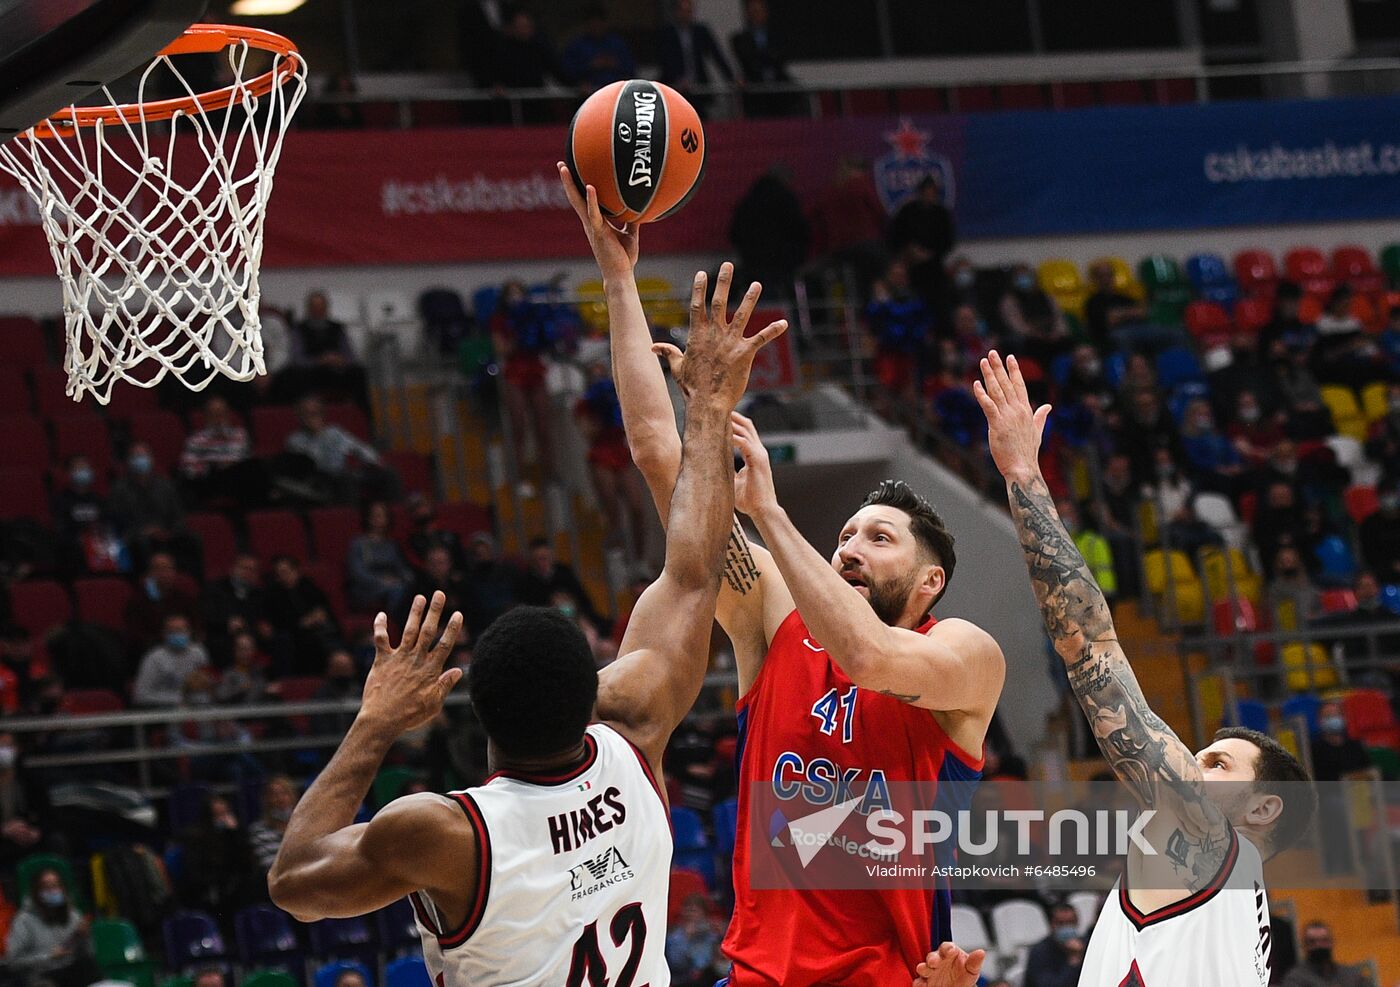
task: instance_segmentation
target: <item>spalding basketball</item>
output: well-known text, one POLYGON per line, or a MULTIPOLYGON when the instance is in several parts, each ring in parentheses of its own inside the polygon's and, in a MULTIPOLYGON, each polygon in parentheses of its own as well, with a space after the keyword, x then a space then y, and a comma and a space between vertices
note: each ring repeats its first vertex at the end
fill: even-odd
POLYGON ((590 183, 597 191, 599 205, 604 214, 620 222, 652 222, 677 211, 690 198, 702 179, 706 153, 703 129, 697 112, 681 94, 666 85, 644 80, 612 83, 590 96, 577 111, 570 125, 566 161, 580 192, 590 183))

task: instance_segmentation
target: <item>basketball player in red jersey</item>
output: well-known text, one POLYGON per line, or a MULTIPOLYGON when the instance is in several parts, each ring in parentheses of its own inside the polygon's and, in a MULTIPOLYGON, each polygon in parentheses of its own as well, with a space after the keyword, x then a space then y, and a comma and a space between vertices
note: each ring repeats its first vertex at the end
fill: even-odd
MULTIPOLYGON (((765 785, 781 800, 802 797, 808 804, 842 792, 875 804, 898 782, 975 781, 981 774, 983 740, 1003 684, 1005 660, 989 634, 963 619, 934 620, 930 615, 954 568, 952 539, 927 503, 902 482, 886 481, 845 524, 829 561, 807 543, 775 501, 766 456, 750 421, 738 416, 733 439, 748 463, 736 480, 736 502, 762 533, 768 549, 753 546, 735 521, 716 615, 733 643, 739 672, 739 837, 735 852, 735 913, 724 944, 733 987, 835 984, 880 987, 907 981, 916 964, 950 937, 948 890, 941 889, 755 890, 749 878, 749 815, 752 789, 765 785)), ((673 410, 656 354, 666 354, 674 372, 684 373, 685 358, 673 348, 653 346, 633 275, 639 240, 635 226, 616 230, 600 214, 592 188, 581 198, 561 162, 560 180, 587 234, 602 273, 609 311, 613 367, 629 445, 663 520, 667 518, 681 450, 673 410)), ((733 266, 724 264, 716 280, 716 304, 729 293, 733 266)), ((745 294, 738 311, 752 312, 761 291, 756 283, 745 294)))
POLYGON ((427 962, 437 987, 581 987, 585 984, 669 983, 664 948, 671 841, 663 787, 657 784, 669 735, 692 706, 703 681, 723 558, 733 513, 730 414, 745 389, 754 353, 783 326, 744 338, 745 313, 729 320, 720 297, 713 313, 706 313, 703 278, 692 301, 692 363, 679 382, 688 395, 683 460, 674 498, 663 573, 636 604, 616 661, 599 673, 581 631, 553 608, 515 608, 479 637, 466 678, 473 709, 486 732, 492 777, 476 788, 444 795, 425 793, 394 800, 363 825, 352 822, 386 753, 402 733, 430 722, 463 672, 442 667, 463 623, 458 613, 443 626, 444 594, 415 598, 398 648, 390 645, 384 613, 375 622, 376 655, 357 716, 330 762, 295 808, 268 881, 272 901, 303 921, 364 914, 408 895, 412 899, 427 962))

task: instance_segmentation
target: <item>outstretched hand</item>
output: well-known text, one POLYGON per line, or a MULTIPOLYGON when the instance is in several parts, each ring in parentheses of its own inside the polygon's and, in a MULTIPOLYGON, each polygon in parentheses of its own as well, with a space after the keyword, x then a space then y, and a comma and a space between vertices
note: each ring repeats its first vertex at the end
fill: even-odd
POLYGON ((776 320, 751 337, 745 337, 745 329, 761 294, 761 285, 755 281, 745 294, 731 320, 728 316, 727 302, 733 275, 733 264, 726 262, 721 265, 711 303, 708 310, 705 303, 707 276, 702 270, 695 275, 690 308, 690 329, 685 353, 673 345, 662 343, 652 346, 653 352, 664 357, 687 400, 712 400, 730 411, 735 407, 746 389, 754 357, 761 347, 787 330, 787 320, 776 320))
POLYGON ((375 659, 364 687, 360 714, 391 726, 397 735, 428 723, 440 712, 446 697, 462 676, 462 669, 455 667, 444 671, 443 667, 455 644, 463 623, 461 612, 454 612, 439 640, 438 631, 446 599, 441 591, 434 593, 430 604, 421 596, 415 597, 398 647, 392 646, 388 635, 386 614, 379 612, 374 623, 375 659))
POLYGON ((635 266, 638 258, 639 244, 638 240, 639 224, 629 222, 619 229, 602 215, 595 187, 589 184, 585 188, 585 193, 581 195, 567 165, 561 161, 557 166, 565 194, 582 224, 604 279, 630 273, 635 266))
POLYGON ((980 363, 983 379, 973 384, 974 393, 987 418, 989 447, 998 469, 1007 479, 1028 478, 1039 473, 1038 454, 1045 423, 1051 409, 1050 405, 1043 405, 1032 411, 1025 382, 1015 356, 1009 356, 1004 364, 997 351, 993 350, 980 363))
POLYGON ((985 950, 979 949, 969 954, 950 942, 944 942, 938 951, 929 953, 924 961, 916 967, 913 987, 975 987, 985 958, 985 950))
POLYGON ((769 455, 752 420, 734 411, 731 415, 731 442, 739 452, 744 464, 735 477, 735 509, 751 517, 756 517, 766 508, 776 506, 777 500, 769 455))

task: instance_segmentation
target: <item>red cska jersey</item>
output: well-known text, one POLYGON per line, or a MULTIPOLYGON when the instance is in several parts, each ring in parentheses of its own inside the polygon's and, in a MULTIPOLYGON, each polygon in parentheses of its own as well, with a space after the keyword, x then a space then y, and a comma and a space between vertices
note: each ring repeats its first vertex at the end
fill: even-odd
MULTIPOLYGON (((939 781, 957 781, 947 788, 970 795, 984 762, 954 746, 929 710, 914 707, 886 695, 856 687, 810 634, 796 609, 779 626, 754 685, 738 703, 738 832, 733 859, 736 908, 722 948, 731 962, 730 987, 803 987, 840 984, 844 987, 882 987, 909 982, 915 965, 951 935, 949 888, 878 888, 841 890, 753 889, 750 877, 750 817, 754 790, 769 785, 778 799, 814 801, 874 797, 890 783, 924 782, 931 795, 939 781)), ((931 617, 918 631, 925 632, 935 623, 931 617)))

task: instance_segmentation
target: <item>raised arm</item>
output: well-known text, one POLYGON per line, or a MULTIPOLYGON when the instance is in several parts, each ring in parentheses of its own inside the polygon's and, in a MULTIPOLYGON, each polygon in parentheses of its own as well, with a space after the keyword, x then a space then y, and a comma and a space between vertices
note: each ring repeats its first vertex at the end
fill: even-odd
POLYGON ((398 648, 390 646, 383 612, 375 620, 376 655, 355 721, 331 760, 295 807, 268 879, 272 901, 301 921, 366 914, 416 890, 429 890, 437 907, 449 912, 458 903, 465 912, 464 889, 474 888, 477 864, 475 835, 462 810, 445 796, 423 793, 391 802, 367 824, 352 823, 390 746, 404 733, 425 724, 437 715, 447 694, 461 677, 461 669, 442 670, 462 626, 461 614, 453 614, 439 641, 437 636, 446 597, 438 591, 427 608, 422 596, 415 598, 398 648))
POLYGON ((1006 480, 1011 510, 1049 637, 1065 664, 1070 685, 1091 724, 1092 733, 1113 770, 1144 808, 1155 808, 1169 815, 1174 830, 1166 838, 1166 854, 1188 889, 1204 884, 1217 872, 1229 844, 1229 822, 1205 793, 1203 773, 1193 754, 1149 706, 1116 635, 1107 601, 1057 514, 1052 497, 1038 467, 1038 450, 1049 405, 1032 411, 1023 377, 1013 356, 1005 364, 994 350, 981 363, 983 379, 973 389, 988 419, 990 452, 1006 480))
POLYGON ((639 746, 658 769, 668 739, 697 697, 708 665, 710 634, 733 514, 734 491, 728 417, 746 386, 754 354, 764 343, 782 333, 784 325, 772 326, 751 338, 743 337, 749 309, 741 306, 732 321, 727 319, 724 292, 717 288, 710 313, 705 310, 706 277, 701 272, 694 280, 689 343, 685 357, 672 356, 677 380, 686 396, 685 435, 679 475, 670 502, 665 565, 659 579, 644 592, 633 612, 620 648, 621 657, 601 672, 596 716, 615 725, 639 746))

